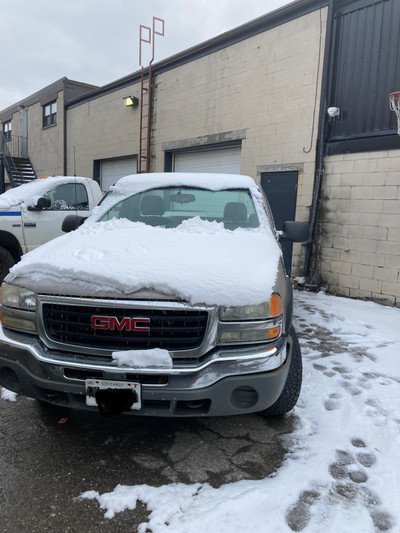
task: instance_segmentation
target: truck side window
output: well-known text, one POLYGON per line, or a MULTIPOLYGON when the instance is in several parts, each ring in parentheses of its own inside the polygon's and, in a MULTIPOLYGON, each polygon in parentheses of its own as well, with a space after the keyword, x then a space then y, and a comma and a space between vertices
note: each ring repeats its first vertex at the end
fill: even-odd
POLYGON ((89 203, 86 189, 84 185, 80 183, 71 183, 69 184, 61 184, 56 187, 45 194, 44 196, 50 198, 51 202, 51 206, 49 210, 89 210, 89 203))

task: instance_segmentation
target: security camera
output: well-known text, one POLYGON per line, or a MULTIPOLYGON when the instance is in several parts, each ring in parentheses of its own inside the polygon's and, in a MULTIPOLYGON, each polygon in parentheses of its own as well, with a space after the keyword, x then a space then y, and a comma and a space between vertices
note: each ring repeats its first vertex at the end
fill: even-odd
POLYGON ((328 115, 333 118, 335 117, 339 117, 340 113, 340 109, 337 107, 329 107, 327 110, 328 115))

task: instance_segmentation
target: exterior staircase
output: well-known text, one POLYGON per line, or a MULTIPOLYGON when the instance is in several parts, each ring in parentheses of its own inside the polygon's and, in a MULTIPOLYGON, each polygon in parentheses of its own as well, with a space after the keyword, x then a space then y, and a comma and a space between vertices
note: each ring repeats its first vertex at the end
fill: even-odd
POLYGON ((15 175, 14 180, 15 186, 34 180, 37 176, 30 160, 29 157, 24 158, 20 157, 13 157, 14 165, 16 169, 17 173, 15 175))
POLYGON ((21 157, 13 155, 8 146, 8 144, 4 138, 2 138, 0 144, 0 162, 2 162, 7 173, 11 186, 16 187, 24 183, 27 183, 37 178, 36 174, 29 157, 21 157))

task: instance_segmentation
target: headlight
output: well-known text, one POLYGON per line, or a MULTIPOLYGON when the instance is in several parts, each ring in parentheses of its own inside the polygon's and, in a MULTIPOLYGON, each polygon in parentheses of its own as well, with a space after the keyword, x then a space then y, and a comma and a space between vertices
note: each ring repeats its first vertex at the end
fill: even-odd
POLYGON ((253 330, 255 329, 243 330, 239 330, 225 331, 220 334, 219 341, 221 343, 249 343, 254 342, 269 341, 277 338, 281 334, 281 329, 279 325, 263 329, 253 330))
POLYGON ((2 306, 2 315, 0 315, 0 319, 4 327, 10 329, 30 333, 36 333, 36 295, 33 291, 13 285, 3 283, 1 287, 0 299, 2 306))
POLYGON ((36 307, 36 293, 25 288, 19 287, 18 286, 5 283, 3 283, 1 289, 1 304, 6 307, 10 307, 30 311, 35 311, 36 307))
POLYGON ((275 293, 271 295, 270 301, 255 305, 226 307, 220 308, 220 320, 224 321, 261 320, 282 315, 282 305, 280 296, 275 293))

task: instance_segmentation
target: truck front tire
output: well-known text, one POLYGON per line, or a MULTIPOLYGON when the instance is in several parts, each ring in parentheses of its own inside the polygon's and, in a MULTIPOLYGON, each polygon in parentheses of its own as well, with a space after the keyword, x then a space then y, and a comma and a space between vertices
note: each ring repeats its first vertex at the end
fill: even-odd
POLYGON ((13 257, 9 251, 5 248, 4 247, 0 247, 0 285, 9 272, 10 268, 15 264, 15 261, 13 257))
POLYGON ((281 416, 293 409, 297 402, 300 393, 302 382, 302 360, 300 347, 296 332, 292 326, 290 331, 293 341, 292 356, 290 366, 285 385, 281 394, 277 401, 270 407, 260 412, 261 415, 266 416, 281 416))

